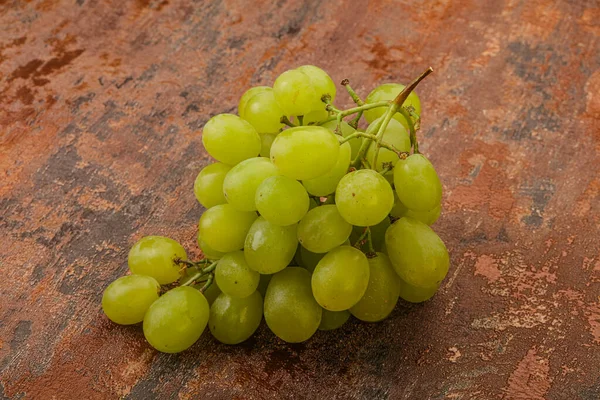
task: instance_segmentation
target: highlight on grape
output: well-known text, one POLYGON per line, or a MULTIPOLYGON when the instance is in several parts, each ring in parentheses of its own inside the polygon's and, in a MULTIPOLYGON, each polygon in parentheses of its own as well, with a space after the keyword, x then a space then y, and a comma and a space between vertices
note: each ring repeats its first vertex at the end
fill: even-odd
POLYGON ((316 331, 339 329, 351 316, 365 322, 378 322, 389 316, 400 298, 415 304, 432 298, 449 270, 449 256, 446 246, 430 226, 440 217, 442 186, 433 165, 419 150, 417 136, 420 126, 421 103, 414 89, 433 69, 429 68, 409 85, 390 83, 376 87, 363 101, 344 79, 341 84, 357 105, 344 111, 335 107, 336 87, 326 71, 308 64, 281 74, 271 87, 261 86, 251 88, 239 99, 238 115, 222 114, 212 117, 203 128, 202 141, 206 150, 216 161, 200 170, 192 188, 199 203, 206 209, 199 221, 197 243, 205 258, 197 261, 188 260, 184 247, 168 237, 150 236, 140 239, 129 251, 128 263, 131 274, 114 280, 104 291, 101 305, 108 319, 123 325, 142 323, 146 340, 159 352, 178 353, 192 346, 207 328, 220 343, 238 344, 251 337, 264 318, 270 330, 283 341, 294 343, 308 340, 316 331), (365 131, 358 128, 362 117, 368 124, 365 131))

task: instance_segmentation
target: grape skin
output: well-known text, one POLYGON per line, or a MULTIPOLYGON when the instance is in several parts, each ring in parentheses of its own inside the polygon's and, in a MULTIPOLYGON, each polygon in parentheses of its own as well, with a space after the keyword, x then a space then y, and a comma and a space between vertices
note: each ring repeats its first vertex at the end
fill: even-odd
POLYGON ((352 230, 352 225, 347 222, 343 219, 335 205, 323 205, 310 210, 302 220, 298 224, 297 236, 298 240, 302 246, 311 252, 316 253, 325 253, 334 248, 339 246, 347 240, 352 230))
POLYGON ((394 169, 394 181, 395 189, 400 200, 407 208, 417 211, 428 211, 433 209, 440 205, 442 196, 442 187, 438 176, 433 166, 426 157, 421 154, 412 154, 404 160, 399 160, 394 169))
POLYGON ((255 157, 242 161, 231 169, 224 178, 223 187, 223 191, 228 203, 240 211, 257 211, 255 200, 257 189, 262 182, 269 177, 274 176, 279 174, 277 167, 271 163, 269 159, 264 157, 255 157))
POLYGON ((128 263, 130 271, 134 274, 145 275, 153 277, 161 284, 168 284, 176 281, 180 276, 180 268, 175 262, 176 259, 187 260, 187 255, 184 248, 180 244, 174 240, 166 237, 158 236, 145 236, 133 245, 128 255, 128 263))
POLYGON ((286 267, 293 259, 297 246, 296 231, 297 233, 297 224, 283 227, 272 224, 261 216, 255 220, 250 229, 245 240, 244 250, 245 258, 250 268, 262 274, 272 274, 280 271, 286 267))
POLYGON ((273 224, 281 226, 286 226, 294 224, 301 220, 307 214, 309 207, 309 197, 304 187, 297 181, 287 177, 281 176, 273 176, 264 180, 256 190, 255 201, 259 213, 266 219, 273 224))
POLYGON ((194 193, 199 203, 203 205, 206 209, 217 205, 227 203, 223 191, 223 183, 225 176, 229 171, 231 167, 225 164, 217 162, 209 165, 202 169, 198 175, 194 183, 194 193))
POLYGON ((242 298, 238 298, 222 293, 215 300, 210 308, 209 324, 209 328, 213 336, 222 343, 231 345, 238 344, 246 340, 256 331, 262 319, 263 311, 263 300, 260 294, 255 291, 250 296, 242 298))
POLYGON ((144 315, 151 304, 159 298, 160 284, 153 278, 149 276, 137 275, 127 275, 119 278, 112 282, 105 290, 102 297, 102 308, 107 317, 114 322, 123 325, 127 325, 139 323, 143 320, 144 315))
POLYGON ((330 311, 323 308, 321 322, 318 328, 319 330, 326 331, 337 329, 347 322, 350 316, 350 312, 346 310, 342 311, 330 311))
MULTIPOLYGON (((389 83, 378 86, 370 93, 365 100, 366 103, 374 103, 382 101, 391 101, 404 89, 405 85, 394 83, 389 83)), ((420 101, 416 93, 412 91, 403 104, 403 107, 412 106, 415 110, 416 114, 421 115, 421 106, 420 101)), ((379 107, 365 111, 364 116, 368 123, 371 123, 378 118, 384 115, 386 111, 386 107, 379 107)), ((392 117, 399 122, 408 130, 409 128, 408 124, 404 117, 398 113, 392 117)))
POLYGON ((326 173, 316 178, 302 181, 302 183, 306 189, 307 192, 314 196, 326 196, 334 193, 339 182, 347 172, 348 170, 351 159, 351 149, 349 143, 345 143, 340 146, 337 160, 334 166, 326 173))
POLYGON ((261 145, 261 140, 258 134, 252 125, 235 115, 231 114, 219 114, 210 119, 205 125, 203 130, 202 139, 204 147, 209 154, 217 160, 223 163, 231 166, 235 165, 244 160, 255 156, 260 153, 261 145))
POLYGON ((222 292, 230 296, 242 298, 249 296, 257 290, 260 278, 260 274, 249 267, 245 259, 243 250, 225 254, 218 262, 215 272, 215 280, 222 292))
POLYGON ((256 213, 239 211, 229 204, 223 204, 210 208, 204 212, 199 221, 199 234, 207 245, 211 248, 219 252, 226 253, 238 250, 243 248, 245 239, 250 227, 257 217, 256 213))

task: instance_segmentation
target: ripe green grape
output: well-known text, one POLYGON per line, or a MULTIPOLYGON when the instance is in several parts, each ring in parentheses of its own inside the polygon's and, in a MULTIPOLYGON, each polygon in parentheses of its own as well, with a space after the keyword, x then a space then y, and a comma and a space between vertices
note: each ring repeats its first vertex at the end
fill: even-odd
MULTIPOLYGON (((382 141, 393 146, 398 150, 404 152, 409 152, 411 148, 410 137, 407 131, 400 123, 393 119, 391 119, 383 135, 382 141)), ((394 152, 385 148, 380 148, 378 156, 376 169, 380 171, 384 169, 383 163, 391 163, 393 167, 398 162, 399 158, 397 154, 394 152)), ((366 155, 367 159, 372 166, 376 152, 376 142, 371 142, 366 155)), ((378 126, 378 119, 371 124, 367 130, 367 133, 376 134, 378 130, 369 128, 378 126)))
POLYGON ((257 86, 249 89, 242 95, 239 101, 238 106, 238 113, 242 119, 244 118, 243 114, 247 104, 250 99, 256 95, 263 92, 268 91, 272 91, 272 88, 268 86, 257 86))
POLYGON ((260 134, 261 141, 261 145, 260 156, 270 158, 270 151, 272 144, 275 139, 277 135, 277 133, 262 133, 264 134, 260 134))
POLYGON ((216 339, 225 344, 238 344, 248 339, 257 329, 262 319, 263 311, 263 300, 260 294, 255 291, 249 297, 239 298, 223 293, 219 295, 210 308, 209 324, 209 328, 212 334, 216 339))
POLYGON ((436 285, 429 287, 423 288, 414 286, 407 283, 400 278, 399 280, 400 284, 400 297, 404 300, 413 303, 420 303, 428 300, 434 296, 438 289, 440 285, 436 285))
POLYGON ((250 269, 245 259, 243 251, 236 251, 227 254, 220 259, 217 265, 215 273, 215 280, 222 292, 230 296, 242 298, 246 297, 255 292, 258 286, 260 278, 260 274, 254 270, 250 269))
POLYGON ((321 122, 327 120, 329 117, 329 113, 325 109, 325 105, 323 102, 321 109, 314 110, 303 116, 303 121, 302 125, 317 125, 321 122))
POLYGON ((210 260, 217 260, 221 258, 222 256, 226 254, 227 253, 217 251, 213 249, 204 241, 204 240, 203 241, 198 231, 197 238, 197 243, 200 249, 205 257, 206 258, 210 260))
POLYGON ((250 268, 262 274, 273 274, 285 268, 293 259, 297 246, 297 241, 296 237, 297 225, 279 226, 270 223, 261 215, 252 225, 245 240, 244 250, 245 258, 250 268))
POLYGON ((264 314, 266 322, 272 332, 284 341, 292 343, 302 342, 310 338, 316 331, 321 321, 322 309, 315 300, 311 291, 311 277, 308 271, 299 267, 289 267, 274 275, 269 283, 264 302, 264 314))
POLYGON ((397 218, 405 217, 409 217, 420 221, 428 225, 431 225, 436 222, 439 217, 441 213, 441 204, 431 210, 425 211, 417 211, 408 209, 398 198, 396 193, 394 193, 395 198, 395 202, 394 206, 390 212, 390 215, 397 218))
POLYGON ((299 180, 313 179, 323 175, 333 168, 337 160, 340 145, 336 136, 330 131, 324 128, 317 126, 303 126, 285 130, 276 137, 271 148, 271 161, 278 167, 282 174, 291 178, 299 180))
POLYGON ((336 163, 333 168, 323 175, 313 179, 305 180, 302 183, 309 193, 314 196, 326 196, 334 193, 338 183, 348 170, 351 158, 351 149, 349 143, 345 143, 340 146, 336 163))
POLYGON ((337 329, 343 325, 347 321, 351 315, 349 311, 345 310, 341 311, 330 311, 323 308, 321 322, 318 329, 325 331, 337 329))
POLYGON ((335 205, 322 205, 311 210, 299 221, 297 232, 297 236, 298 240, 303 247, 314 253, 325 253, 334 248, 339 246, 347 240, 352 230, 352 225, 347 222, 343 219, 335 205))
POLYGON ((204 331, 209 318, 209 304, 205 297, 197 290, 188 286, 181 286, 167 292, 152 304, 144 316, 143 327, 144 334, 149 343, 157 350, 167 353, 176 353, 185 350, 195 343, 204 331))
POLYGON ((394 268, 399 276, 408 284, 423 288, 439 285, 446 275, 449 267, 449 256, 445 245, 436 233, 426 224, 408 217, 404 217, 395 222, 386 232, 386 245, 388 254, 394 268))
POLYGON ((309 208, 309 198, 305 188, 296 180, 281 175, 270 177, 266 179, 261 183, 256 191, 255 202, 259 213, 272 224, 283 226, 287 226, 297 223, 307 212, 309 208))
POLYGON ((281 74, 275 81, 273 88, 277 101, 286 115, 305 115, 314 110, 318 110, 324 108, 324 103, 320 100, 324 94, 330 94, 332 103, 335 98, 336 90, 335 85, 329 76, 322 70, 317 67, 306 65, 293 70, 289 70, 281 74))
POLYGON ((256 93, 245 101, 244 108, 238 110, 240 117, 250 123, 256 130, 260 134, 277 132, 281 129, 283 125, 280 121, 284 114, 276 101, 274 93, 272 89, 268 88, 256 93))
POLYGON ((438 176, 433 166, 426 157, 421 154, 412 154, 404 160, 399 160, 394 169, 394 183, 397 194, 400 200, 407 208, 417 211, 428 211, 433 209, 440 205, 442 196, 442 187, 438 176))
MULTIPOLYGON (((404 85, 393 83, 387 83, 375 88, 367 97, 365 101, 367 103, 375 103, 381 101, 391 101, 404 89, 404 85)), ((412 106, 417 114, 421 115, 421 106, 420 101, 416 93, 413 90, 403 104, 404 107, 412 106)), ((387 110, 386 107, 379 107, 365 111, 364 115, 367 122, 371 123, 376 119, 384 115, 387 110)), ((397 113, 392 117, 399 122, 407 129, 409 128, 407 122, 401 114, 397 113)))
POLYGON ((205 148, 208 153, 217 160, 225 164, 231 165, 235 165, 244 160, 258 155, 261 149, 261 141, 259 136, 253 126, 236 115, 230 114, 219 114, 210 119, 203 128, 202 141, 205 148))
POLYGON ((258 186, 267 178, 279 174, 277 167, 271 163, 269 159, 264 157, 255 157, 243 161, 232 168, 225 177, 223 184, 223 191, 228 203, 240 211, 256 211, 255 197, 258 186))
MULTIPOLYGON (((207 300, 210 306, 211 305, 212 305, 216 299, 222 292, 218 286, 219 285, 214 282, 204 291, 203 295, 207 300)), ((204 282, 201 283, 196 285, 191 286, 197 290, 199 290, 204 286, 204 282)))
POLYGON ((194 193, 197 199, 206 209, 217 205, 227 203, 223 193, 223 181, 226 175, 232 167, 225 164, 218 162, 206 166, 199 172, 194 183, 194 193))
MULTIPOLYGON (((373 245, 375 251, 380 251, 384 248, 385 244, 385 234, 391 223, 389 218, 385 218, 378 224, 370 227, 371 233, 371 241, 373 245)), ((354 226, 352 232, 350 236, 350 242, 354 245, 365 231, 365 227, 360 227, 354 226)), ((368 246, 366 244, 361 247, 364 250, 368 250, 368 246)))
POLYGON ((257 290, 261 295, 264 299, 270 281, 273 275, 271 274, 260 274, 260 279, 259 284, 257 290))
POLYGON ((363 296, 367 288, 369 280, 369 264, 367 258, 361 251, 349 246, 341 246, 332 250, 323 257, 315 269, 312 276, 312 291, 317 302, 324 308, 331 311, 340 311, 349 309, 357 303, 363 296))
POLYGON ((238 250, 243 248, 245 239, 251 225, 257 217, 256 212, 249 212, 239 211, 229 204, 223 204, 210 208, 204 212, 199 221, 199 235, 208 246, 218 252, 226 253, 238 250))
POLYGON ((123 325, 135 324, 142 321, 147 310, 153 302, 159 298, 160 284, 153 278, 149 276, 137 275, 130 275, 121 277, 112 282, 105 290, 102 297, 102 309, 109 319, 116 323, 123 325))
POLYGON ((377 253, 377 256, 368 260, 370 271, 368 286, 363 296, 350 310, 355 317, 363 321, 374 322, 382 320, 390 314, 396 305, 398 300, 400 289, 400 279, 393 268, 389 259, 384 253, 377 253))
POLYGON ((340 213, 344 219, 353 225, 360 226, 372 226, 381 222, 389 213, 393 206, 394 198, 392 189, 388 182, 381 175, 375 171, 365 169, 352 172, 344 176, 340 181, 337 187, 335 195, 336 204, 340 213))
POLYGON ((330 95, 332 104, 336 97, 336 87, 330 76, 322 69, 312 65, 304 65, 296 69, 306 74, 309 78, 316 93, 316 101, 313 110, 319 110, 325 108, 325 103, 323 103, 322 98, 325 95, 330 95))
POLYGON ((136 242, 129 252, 128 259, 129 270, 134 274, 151 276, 161 284, 168 284, 176 281, 180 276, 180 267, 175 262, 176 259, 187 260, 187 255, 184 249, 179 243, 172 239, 160 236, 146 236, 136 242))
MULTIPOLYGON (((360 148, 362 144, 362 138, 359 137, 352 139, 347 142, 351 148, 351 158, 354 159, 357 155, 360 148)), ((345 138, 350 135, 356 133, 356 130, 350 126, 346 121, 342 121, 340 126, 341 130, 341 134, 343 138, 345 138)), ((334 133, 337 125, 337 121, 333 120, 326 123, 321 126, 328 129, 334 133)))

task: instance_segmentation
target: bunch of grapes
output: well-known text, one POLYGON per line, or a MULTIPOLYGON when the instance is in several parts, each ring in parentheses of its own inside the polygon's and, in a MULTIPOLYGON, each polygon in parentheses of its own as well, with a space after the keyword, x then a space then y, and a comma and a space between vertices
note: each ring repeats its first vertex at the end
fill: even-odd
POLYGON ((156 350, 171 353, 187 350, 201 335, 207 326, 214 337, 222 343, 237 344, 251 337, 264 317, 270 330, 285 342, 303 342, 317 331, 340 328, 351 316, 371 323, 386 319, 401 298, 410 302, 421 302, 433 297, 449 268, 449 255, 443 242, 430 227, 440 215, 442 187, 433 165, 419 152, 416 134, 420 125, 420 100, 412 90, 431 72, 430 68, 408 86, 387 83, 374 89, 363 102, 345 79, 342 83, 357 106, 343 111, 335 107, 336 87, 326 72, 314 66, 304 66, 282 73, 271 87, 261 86, 249 89, 239 100, 238 115, 220 114, 207 121, 201 139, 207 152, 217 161, 201 170, 194 183, 194 195, 206 209, 200 219, 197 240, 205 259, 190 262, 183 247, 173 239, 157 236, 144 237, 133 246, 127 259, 132 274, 113 281, 104 292, 102 306, 107 316, 118 324, 142 323, 146 339, 156 350), (363 115, 368 125, 364 131, 358 128, 363 115))

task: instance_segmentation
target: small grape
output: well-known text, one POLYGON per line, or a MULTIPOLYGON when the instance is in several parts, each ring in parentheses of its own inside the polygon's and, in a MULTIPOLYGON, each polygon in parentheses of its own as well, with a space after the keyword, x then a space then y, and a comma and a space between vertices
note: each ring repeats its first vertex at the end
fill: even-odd
POLYGON ((407 208, 417 211, 428 211, 433 209, 440 205, 442 196, 442 187, 438 176, 433 166, 426 157, 421 154, 412 154, 404 160, 400 160, 396 165, 394 169, 394 182, 396 191, 400 200, 407 208))
POLYGON ((244 118, 244 113, 247 104, 250 99, 256 95, 263 92, 268 91, 272 91, 272 88, 267 86, 257 86, 249 89, 242 95, 239 101, 238 106, 238 113, 243 120, 244 118))
POLYGON ((407 283, 400 278, 399 280, 400 284, 400 297, 404 300, 411 303, 420 303, 428 300, 434 296, 438 289, 440 285, 435 285, 430 287, 424 288, 413 286, 407 283))
POLYGON ((361 226, 372 226, 381 222, 389 213, 392 208, 394 200, 393 192, 390 185, 380 174, 373 170, 358 170, 348 174, 341 179, 336 190, 335 198, 338 209, 342 217, 352 225, 361 226))
POLYGON ((287 342, 293 343, 302 342, 310 338, 316 331, 320 324, 322 312, 322 308, 316 302, 311 291, 311 280, 310 273, 303 268, 295 267, 289 267, 273 275, 269 283, 264 302, 264 314, 267 325, 275 335, 287 342))
POLYGON ((282 174, 291 178, 299 180, 313 179, 323 175, 333 168, 337 160, 340 145, 336 136, 330 131, 324 128, 317 126, 303 126, 285 130, 276 137, 271 148, 271 161, 278 167, 282 174))
POLYGON ((260 278, 260 274, 254 270, 250 269, 245 259, 243 251, 235 251, 227 254, 220 259, 215 270, 215 280, 222 292, 230 296, 243 298, 248 296, 255 292, 258 286, 260 278))
POLYGON ((314 196, 326 196, 334 193, 339 182, 348 171, 351 158, 351 149, 349 143, 345 143, 340 146, 337 160, 333 168, 323 175, 313 179, 305 180, 302 183, 309 193, 314 196))
POLYGON ((267 178, 279 174, 277 167, 271 163, 268 158, 260 157, 255 157, 243 161, 232 168, 225 177, 223 184, 223 191, 228 203, 240 211, 256 211, 255 197, 258 186, 267 178))
POLYGON ((284 114, 276 101, 274 93, 272 89, 268 88, 255 94, 247 99, 243 109, 238 110, 241 118, 250 123, 256 130, 259 134, 277 132, 281 129, 283 125, 280 121, 284 114))
POLYGON ((409 217, 420 221, 428 225, 431 225, 436 222, 439 217, 441 213, 441 205, 439 205, 433 209, 428 211, 417 211, 408 209, 398 198, 396 193, 394 193, 395 198, 395 202, 394 206, 390 212, 390 215, 397 218, 405 217, 409 217))
POLYGON ((297 241, 296 236, 297 224, 282 227, 270 223, 262 216, 256 219, 250 229, 245 240, 244 250, 245 258, 250 268, 262 274, 272 274, 282 270, 292 261, 297 247, 297 241))
POLYGON ((385 237, 388 254, 394 268, 399 276, 408 284, 422 288, 432 287, 440 284, 448 272, 449 264, 449 256, 445 245, 436 233, 426 224, 408 217, 404 217, 398 220, 388 228, 385 237))
MULTIPOLYGON (((347 141, 351 148, 351 159, 354 159, 357 155, 362 144, 363 138, 358 137, 347 141)), ((340 126, 341 132, 342 137, 345 138, 350 135, 356 133, 356 130, 350 126, 346 121, 342 121, 340 126)), ((326 123, 320 126, 328 129, 334 133, 337 125, 337 121, 333 120, 326 123)))
POLYGON ((341 311, 330 311, 323 308, 321 322, 318 328, 320 330, 325 331, 337 329, 343 325, 347 321, 351 315, 349 311, 345 310, 341 311))
POLYGON ((336 93, 335 85, 329 76, 322 70, 318 67, 307 65, 293 70, 289 70, 281 74, 275 81, 273 88, 275 94, 275 98, 286 115, 305 115, 314 110, 324 109, 325 105, 321 100, 323 95, 329 94, 333 103, 336 93))
POLYGON ((123 325, 127 325, 139 323, 143 320, 144 315, 151 304, 159 298, 160 284, 153 278, 149 276, 137 275, 130 275, 121 277, 112 282, 105 290, 102 297, 102 308, 107 317, 114 322, 123 325))
POLYGON ((216 299, 210 308, 209 327, 212 334, 216 339, 225 344, 238 344, 248 339, 257 329, 262 319, 263 311, 263 300, 260 294, 255 291, 249 297, 239 298, 222 293, 216 299))
POLYGON ((261 145, 260 156, 263 157, 270 158, 270 151, 272 144, 275 139, 277 135, 277 133, 262 133, 264 134, 260 134, 261 141, 261 145))
POLYGON ((219 114, 210 119, 203 128, 202 142, 207 152, 213 157, 224 164, 235 165, 244 160, 255 156, 260 153, 261 145, 261 141, 258 134, 252 125, 235 115, 231 114, 219 114))
POLYGON ((325 103, 323 103, 322 98, 325 95, 329 95, 333 104, 336 97, 336 86, 328 74, 324 70, 312 65, 304 65, 296 69, 306 74, 309 78, 316 93, 316 101, 313 110, 319 110, 325 108, 325 103))
POLYGON ((216 251, 225 253, 235 251, 243 248, 246 235, 257 216, 255 212, 249 212, 239 211, 229 204, 222 204, 211 208, 205 211, 201 217, 199 223, 199 234, 207 245, 216 251))
POLYGON ((180 266, 174 262, 178 259, 187 260, 187 255, 184 249, 179 243, 172 239, 160 236, 146 236, 136 242, 129 252, 128 259, 129 270, 134 274, 151 276, 161 284, 168 284, 176 281, 180 276, 180 266))
POLYGON ((315 298, 320 305, 324 308, 331 311, 340 311, 349 309, 357 303, 363 296, 367 288, 369 280, 369 264, 367 258, 361 251, 349 246, 341 246, 332 250, 323 257, 315 269, 312 276, 312 290, 315 298))
POLYGON ((270 177, 264 180, 256 190, 255 201, 258 210, 261 215, 271 223, 280 226, 286 226, 296 224, 301 218, 305 216, 309 208, 309 197, 304 187, 297 181, 288 177, 279 175, 270 177))
MULTIPOLYGON (((375 103, 381 101, 389 101, 394 100, 397 95, 404 89, 404 85, 393 83, 387 83, 375 88, 367 97, 365 101, 367 103, 375 103)), ((412 91, 403 104, 403 107, 412 106, 415 110, 416 114, 421 115, 421 106, 420 101, 416 93, 412 91)), ((367 122, 371 123, 378 118, 384 115, 386 111, 386 107, 380 107, 368 110, 363 113, 367 122)), ((404 117, 398 113, 392 117, 399 122, 407 129, 409 129, 408 124, 404 117)))
POLYGON ((197 238, 197 243, 202 253, 205 257, 206 258, 210 260, 217 260, 219 259, 227 253, 217 251, 213 249, 204 241, 202 239, 198 231, 197 238))
POLYGON ((198 202, 207 208, 226 203, 226 200, 223 193, 223 181, 226 175, 232 167, 225 164, 217 162, 207 166, 200 171, 194 183, 194 192, 198 202))
POLYGON ((323 205, 310 210, 298 224, 297 234, 298 240, 303 247, 314 253, 325 253, 334 248, 339 246, 347 240, 352 230, 352 225, 347 222, 343 219, 335 205, 323 205))
MULTIPOLYGON (((398 151, 409 152, 411 148, 410 137, 405 128, 397 121, 393 119, 390 121, 383 134, 382 141, 395 147, 398 151)), ((382 171, 384 168, 384 163, 394 165, 399 161, 399 156, 394 152, 385 148, 380 148, 378 154, 376 167, 377 171, 382 171)), ((370 143, 366 156, 371 166, 373 166, 377 146, 375 142, 370 143)), ((375 135, 377 134, 377 129, 371 129, 371 127, 377 128, 379 119, 370 124, 366 132, 375 135)))
POLYGON ((149 343, 157 350, 167 353, 177 353, 187 349, 197 341, 206 327, 209 317, 209 305, 205 297, 197 290, 188 286, 181 286, 167 292, 152 304, 144 316, 143 327, 144 334, 149 343))

